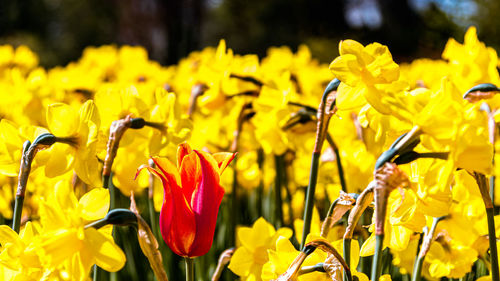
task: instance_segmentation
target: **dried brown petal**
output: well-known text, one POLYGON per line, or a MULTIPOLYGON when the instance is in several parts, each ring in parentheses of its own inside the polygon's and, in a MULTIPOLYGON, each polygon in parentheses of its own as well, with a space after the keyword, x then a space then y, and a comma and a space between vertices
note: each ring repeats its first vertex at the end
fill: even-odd
POLYGON ((328 255, 327 259, 323 262, 323 267, 330 278, 332 280, 338 281, 342 281, 343 279, 342 270, 342 266, 340 262, 332 255, 328 255))
POLYGON ((375 172, 375 180, 376 184, 374 189, 375 193, 375 204, 376 208, 375 213, 375 234, 380 235, 384 234, 384 228, 388 197, 391 191, 399 187, 408 186, 409 182, 408 176, 394 163, 386 163, 375 172))
POLYGON ((326 237, 329 231, 334 225, 338 221, 339 221, 346 212, 351 209, 356 201, 352 196, 347 193, 340 191, 340 193, 332 213, 327 216, 324 221, 322 225, 321 232, 321 237, 326 237))
POLYGON ((213 281, 217 281, 220 279, 222 272, 224 268, 230 261, 235 250, 234 248, 231 248, 226 250, 220 255, 216 269, 214 272, 214 273, 211 280, 213 281))
POLYGON ((137 235, 140 247, 145 256, 147 257, 151 267, 158 281, 168 281, 167 275, 163 267, 162 257, 160 251, 158 250, 159 244, 146 221, 142 218, 138 212, 135 201, 134 194, 132 191, 131 196, 131 201, 130 210, 136 214, 138 223, 138 230, 137 235))
POLYGON ((344 235, 344 239, 352 239, 355 228, 361 216, 365 210, 371 203, 374 197, 373 191, 376 184, 376 182, 372 181, 359 196, 354 207, 351 211, 349 215, 346 230, 344 235))

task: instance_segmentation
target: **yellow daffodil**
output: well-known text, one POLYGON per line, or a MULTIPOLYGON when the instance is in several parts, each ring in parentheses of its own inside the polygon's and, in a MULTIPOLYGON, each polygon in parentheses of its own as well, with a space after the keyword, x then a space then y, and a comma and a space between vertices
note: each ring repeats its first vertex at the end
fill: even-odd
POLYGON ((110 232, 106 232, 106 229, 98 230, 91 227, 85 228, 87 223, 104 217, 109 207, 109 192, 102 188, 96 188, 85 194, 78 201, 68 182, 60 182, 56 187, 55 194, 40 204, 40 213, 43 230, 37 241, 37 252, 44 268, 57 268, 63 264, 73 280, 84 280, 91 270, 91 266, 95 264, 108 271, 117 271, 125 264, 125 255, 114 242, 110 232))
POLYGON ((238 242, 241 246, 238 247, 232 257, 228 268, 244 280, 261 280, 261 273, 263 265, 268 261, 268 250, 274 250, 276 245, 276 240, 280 237, 284 237, 288 240, 292 235, 291 229, 285 228, 281 228, 277 230, 262 217, 255 221, 252 227, 240 227, 237 231, 238 242))
POLYGON ((476 85, 482 83, 499 83, 499 75, 497 69, 498 59, 496 51, 492 48, 487 46, 478 40, 476 28, 472 26, 468 28, 468 29, 465 35, 463 44, 458 43, 454 38, 449 39, 442 54, 443 58, 449 61, 452 72, 455 78, 454 80, 458 84, 461 91, 464 92, 476 85))
POLYGON ((47 122, 50 132, 58 138, 67 139, 70 145, 59 143, 54 144, 51 150, 51 156, 45 165, 46 174, 50 176, 60 175, 72 167, 81 180, 93 186, 99 186, 100 178, 98 167, 97 152, 96 152, 100 122, 99 114, 95 105, 91 99, 83 104, 78 112, 70 106, 62 103, 58 103, 50 105, 47 110, 47 122), (75 159, 67 159, 68 155, 73 156, 75 159))
MULTIPOLYGON (((38 136, 49 131, 41 127, 31 126, 18 126, 12 122, 6 119, 0 119, 0 173, 4 175, 14 177, 18 175, 21 156, 22 156, 22 150, 24 142, 27 140, 33 141, 38 136)), ((39 160, 44 157, 39 154, 40 158, 35 158, 33 165, 33 169, 39 166, 39 160)))
POLYGON ((380 103, 381 97, 381 93, 377 86, 389 84, 398 80, 399 76, 399 66, 392 60, 392 56, 387 47, 378 43, 374 43, 364 46, 353 40, 343 40, 339 45, 339 55, 330 65, 330 69, 335 76, 343 83, 339 86, 337 100, 337 105, 339 109, 350 109, 363 106, 367 101, 380 112, 387 113, 387 109, 380 103))
MULTIPOLYGON (((276 242, 276 250, 268 250, 269 259, 267 263, 265 263, 262 269, 262 280, 268 281, 276 279, 281 274, 285 272, 292 263, 299 253, 292 244, 287 237, 280 236, 276 242)), ((303 266, 310 266, 325 261, 327 254, 320 251, 316 251, 305 259, 303 266)), ((317 280, 329 280, 328 275, 324 273, 314 272, 309 274, 305 274, 298 277, 298 281, 317 280)))
POLYGON ((32 223, 28 222, 22 230, 19 235, 6 225, 0 225, 0 242, 1 246, 0 251, 0 264, 6 267, 3 273, 9 277, 6 280, 28 280, 41 278, 44 272, 39 257, 34 249, 37 245, 33 242, 39 234, 37 232, 34 228, 32 223))

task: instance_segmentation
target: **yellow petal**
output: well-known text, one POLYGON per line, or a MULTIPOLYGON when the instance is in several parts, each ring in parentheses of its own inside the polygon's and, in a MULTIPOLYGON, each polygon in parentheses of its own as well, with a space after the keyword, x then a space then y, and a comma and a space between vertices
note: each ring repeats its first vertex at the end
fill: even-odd
POLYGON ((51 133, 58 137, 67 137, 75 135, 79 127, 79 116, 77 112, 70 106, 66 104, 60 103, 55 103, 48 106, 47 113, 47 122, 49 129, 51 133))
POLYGON ((0 244, 5 245, 5 243, 9 243, 16 244, 21 243, 21 241, 17 233, 8 226, 6 225, 0 225, 0 244))
POLYGON ((59 176, 69 171, 73 163, 74 159, 73 152, 74 148, 65 144, 56 143, 50 147, 50 154, 46 163, 45 164, 45 175, 48 177, 54 177, 59 176))
POLYGON ((360 256, 364 257, 372 255, 374 255, 375 249, 375 235, 372 233, 369 237, 363 244, 360 251, 360 256))
POLYGON ((96 188, 88 192, 81 197, 79 201, 79 205, 81 209, 81 215, 83 219, 88 220, 96 220, 104 217, 109 209, 110 200, 109 191, 103 188, 96 188))
POLYGON ((239 276, 244 277, 246 277, 250 272, 252 265, 254 264, 253 253, 249 251, 246 247, 241 247, 236 250, 231 258, 228 268, 234 273, 239 276))
POLYGON ((96 264, 103 269, 110 272, 115 272, 119 270, 124 266, 126 259, 125 255, 121 249, 115 244, 111 236, 107 236, 101 233, 94 228, 90 228, 85 230, 86 243, 86 250, 91 251, 96 259, 96 264))

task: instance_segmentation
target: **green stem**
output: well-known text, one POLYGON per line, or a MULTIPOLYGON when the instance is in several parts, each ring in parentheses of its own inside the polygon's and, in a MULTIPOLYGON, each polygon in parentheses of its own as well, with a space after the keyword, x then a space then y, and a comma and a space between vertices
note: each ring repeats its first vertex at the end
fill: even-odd
POLYGON ((423 262, 425 258, 425 256, 420 256, 420 254, 415 262, 414 269, 412 277, 412 281, 422 280, 421 279, 421 272, 423 264, 423 262))
POLYGON ((185 260, 186 274, 186 281, 194 281, 194 261, 192 258, 186 257, 183 259, 185 260))
POLYGON ((21 222, 21 218, 24 200, 24 196, 22 196, 16 195, 15 202, 13 218, 12 229, 17 233, 19 233, 20 229, 21 222))
POLYGON ((152 198, 148 198, 148 209, 149 211, 151 228, 154 235, 157 236, 158 232, 157 220, 156 216, 156 212, 154 206, 154 201, 152 198))
POLYGON ((12 229, 17 233, 19 233, 20 229, 22 212, 25 195, 26 188, 28 179, 31 169, 31 160, 28 154, 32 143, 28 140, 23 144, 23 147, 21 161, 18 179, 18 184, 16 194, 14 210, 13 216, 12 229))
POLYGON ((140 280, 135 261, 135 255, 130 240, 125 238, 126 236, 130 238, 130 229, 126 230, 127 234, 125 237, 124 229, 121 229, 120 234, 119 234, 121 239, 124 251, 126 255, 127 262, 126 263, 127 269, 130 279, 131 280, 135 281, 139 281, 140 280))
POLYGON ((314 197, 317 181, 319 161, 323 144, 326 137, 330 118, 336 110, 335 103, 335 97, 329 94, 335 91, 340 83, 340 81, 336 78, 327 85, 324 91, 321 102, 318 108, 318 117, 316 135, 315 143, 312 156, 309 181, 306 193, 306 200, 304 214, 304 222, 301 245, 302 250, 305 246, 306 238, 310 231, 314 201, 314 197))
POLYGON ((490 247, 491 267, 492 281, 498 281, 500 280, 498 260, 498 256, 496 239, 494 219, 494 208, 486 208, 487 219, 488 223, 488 234, 490 247))
MULTIPOLYGON (((352 239, 350 238, 344 238, 343 241, 343 256, 346 263, 349 268, 351 267, 350 262, 350 258, 351 243, 352 239)), ((343 280, 346 281, 348 280, 348 278, 344 271, 344 273, 343 280)))
POLYGON ((338 170, 339 178, 339 180, 342 190, 343 191, 347 193, 347 184, 346 184, 344 172, 343 167, 341 162, 341 158, 339 150, 332 137, 330 134, 327 134, 326 137, 329 144, 333 150, 336 157, 336 162, 338 170))
POLYGON ((320 153, 319 151, 315 151, 312 155, 309 183, 307 189, 306 194, 306 198, 304 216, 303 221, 304 219, 303 231, 302 235, 301 248, 302 250, 304 247, 306 242, 306 238, 310 231, 314 201, 314 196, 316 187, 318 172, 320 153))
MULTIPOLYGON (((442 220, 446 218, 446 216, 442 216, 442 217, 433 218, 433 220, 431 228, 428 233, 426 233, 423 237, 422 242, 422 246, 420 250, 417 258, 415 262, 414 267, 412 278, 412 281, 420 281, 421 277, 421 272, 423 263, 427 253, 429 251, 432 240, 438 223, 442 220)), ((424 231, 425 233, 425 228, 424 231)))
POLYGON ((384 234, 378 234, 380 235, 376 235, 375 254, 374 255, 371 274, 371 280, 374 281, 378 281, 380 277, 381 273, 382 265, 381 261, 382 257, 383 242, 384 238, 384 234))
POLYGON ((99 280, 98 274, 99 276, 98 267, 96 264, 94 264, 93 269, 93 281, 95 281, 99 280))
POLYGON ((311 266, 303 266, 300 270, 298 274, 299 276, 305 274, 316 272, 325 272, 324 265, 323 263, 318 263, 318 264, 311 266))
POLYGON ((488 232, 490 251, 491 265, 491 269, 492 281, 500 281, 499 267, 498 262, 498 254, 497 249, 495 229, 494 218, 494 207, 492 199, 490 196, 490 192, 488 184, 485 175, 480 173, 474 172, 473 176, 474 176, 478 185, 485 207, 487 216, 488 228, 488 232))
POLYGON ((263 184, 264 172, 264 167, 263 169, 264 163, 264 152, 262 148, 257 149, 257 161, 259 169, 259 172, 261 175, 259 182, 259 185, 256 191, 257 192, 256 197, 256 202, 257 216, 260 217, 263 215, 262 208, 263 187, 264 183, 263 184))
POLYGON ((495 175, 491 175, 489 181, 490 179, 489 186, 490 187, 489 189, 490 197, 492 201, 493 206, 495 206, 495 183, 496 177, 495 175))

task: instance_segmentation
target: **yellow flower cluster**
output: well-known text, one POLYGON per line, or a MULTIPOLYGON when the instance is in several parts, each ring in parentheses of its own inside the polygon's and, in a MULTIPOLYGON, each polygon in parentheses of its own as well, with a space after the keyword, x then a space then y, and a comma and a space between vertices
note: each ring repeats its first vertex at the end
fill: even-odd
MULTIPOLYGON (((102 170, 111 169, 111 182, 123 195, 140 194, 150 185, 146 173, 134 180, 135 170, 153 156, 159 155, 174 159, 178 143, 189 140, 192 147, 212 152, 227 151, 238 152, 237 161, 220 179, 224 188, 238 200, 247 200, 255 206, 241 212, 252 217, 253 227, 238 227, 236 249, 228 268, 243 280, 274 280, 286 272, 300 253, 291 241, 301 241, 302 225, 312 223, 306 242, 325 239, 339 254, 343 252, 342 238, 346 229, 347 220, 333 226, 329 234, 321 238, 321 220, 332 201, 346 193, 360 193, 371 184, 379 155, 395 152, 388 161, 396 163, 409 180, 407 185, 393 189, 387 197, 383 247, 388 247, 401 274, 412 274, 422 229, 431 227, 433 218, 444 217, 437 226, 423 264, 422 275, 430 280, 442 277, 461 278, 480 260, 488 260, 488 228, 484 187, 479 186, 478 175, 495 176, 500 173, 494 152, 497 143, 500 100, 491 90, 466 91, 481 83, 500 85, 498 54, 477 39, 475 27, 467 31, 463 45, 450 38, 440 60, 421 59, 401 66, 394 62, 388 47, 375 42, 365 46, 351 39, 339 43, 339 55, 328 67, 313 59, 308 47, 300 46, 295 54, 288 47, 270 48, 266 57, 261 60, 255 55, 235 55, 222 39, 217 47, 194 52, 174 66, 164 67, 149 59, 144 48, 107 46, 86 49, 80 59, 65 66, 47 69, 38 66, 38 57, 26 47, 0 46, 0 214, 4 220, 13 220, 12 203, 16 195, 17 176, 22 172, 26 154, 23 144, 51 134, 53 143, 43 145, 32 160, 22 218, 23 226, 19 234, 5 225, 0 226, 0 275, 6 280, 87 280, 93 263, 108 271, 118 271, 125 262, 125 255, 115 243, 108 228, 97 230, 87 225, 108 213, 110 197, 101 178, 102 170), (334 77, 341 81, 335 92, 335 113, 329 124, 327 142, 321 152, 312 222, 302 222, 306 186, 310 180, 311 153, 316 141, 317 110, 323 90, 334 77), (417 142, 399 151, 398 137, 405 133, 417 142), (118 124, 126 124, 126 132, 116 137, 118 124), (109 168, 108 155, 115 154, 109 168)), ((331 255, 318 250, 304 259, 304 269, 293 280, 340 280, 344 271, 331 255), (326 265, 320 272, 311 269, 320 262, 326 265)), ((357 226, 350 250, 350 271, 360 280, 370 280, 359 263, 361 256, 371 256, 375 251, 376 230, 374 218, 369 229, 357 226)), ((152 192, 156 213, 161 209, 163 190, 155 187, 152 192)), ((493 203, 500 203, 500 192, 493 193, 493 203)), ((367 212, 364 224, 370 224, 367 212)), ((379 279, 391 280, 387 274, 379 279)))

